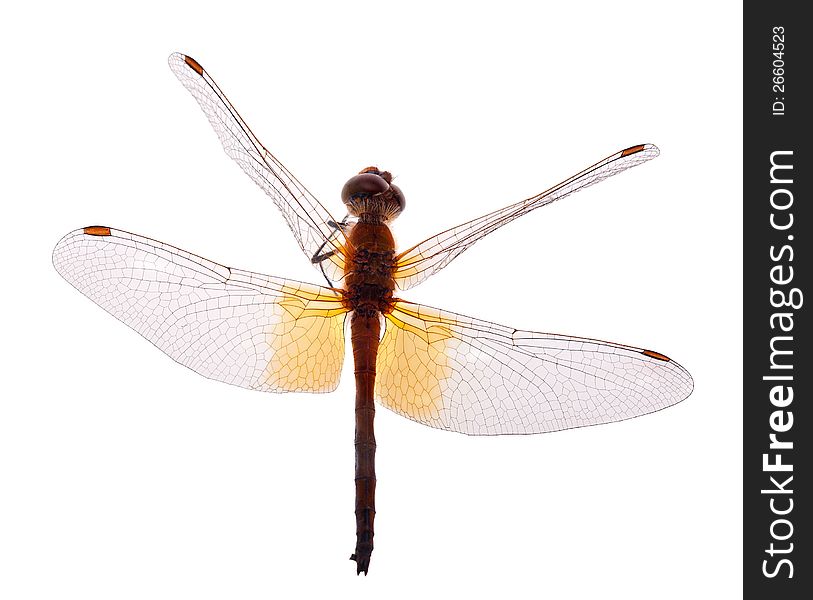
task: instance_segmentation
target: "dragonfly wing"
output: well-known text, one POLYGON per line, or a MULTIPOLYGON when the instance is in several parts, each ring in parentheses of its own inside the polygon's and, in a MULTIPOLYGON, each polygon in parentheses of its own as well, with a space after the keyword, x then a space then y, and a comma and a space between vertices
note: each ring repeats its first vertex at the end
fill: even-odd
POLYGON ((442 232, 397 255, 394 276, 398 287, 403 290, 413 287, 440 270, 476 242, 502 226, 533 210, 569 195, 658 156, 659 151, 655 145, 641 144, 618 152, 604 159, 551 188, 537 195, 442 232))
POLYGON ((68 233, 54 248, 53 263, 59 274, 86 296, 147 339, 177 362, 209 378, 251 389, 276 392, 298 391, 331 392, 338 384, 344 356, 343 322, 346 311, 339 292, 332 289, 229 268, 163 243, 108 227, 88 227, 68 233))
POLYGON ((209 74, 193 58, 174 52, 169 58, 169 65, 174 73, 199 104, 219 138, 227 155, 231 157, 251 179, 269 195, 280 210, 304 253, 310 261, 319 256, 328 256, 325 260, 313 262, 332 281, 338 281, 344 273, 344 250, 346 238, 330 213, 259 141, 209 74))
POLYGON ((693 379, 681 365, 659 353, 620 344, 562 335, 523 331, 399 300, 387 316, 386 331, 381 341, 377 363, 376 396, 381 404, 402 415, 429 426, 474 435, 533 434, 619 421, 657 411, 679 402, 689 396, 693 388, 693 379))

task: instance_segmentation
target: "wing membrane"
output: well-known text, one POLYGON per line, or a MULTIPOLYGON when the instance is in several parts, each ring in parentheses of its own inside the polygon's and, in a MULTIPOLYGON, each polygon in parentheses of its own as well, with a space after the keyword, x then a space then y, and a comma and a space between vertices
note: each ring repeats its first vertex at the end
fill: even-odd
POLYGON ((264 147, 246 124, 209 74, 193 58, 174 52, 169 58, 169 64, 173 72, 196 100, 212 125, 226 152, 254 182, 268 194, 282 213, 300 247, 310 260, 319 255, 328 256, 325 260, 313 263, 332 281, 337 281, 342 277, 344 269, 344 246, 347 242, 341 230, 333 225, 338 222, 325 207, 264 147))
POLYGON ((400 414, 429 426, 474 435, 525 434, 540 433, 623 420, 663 409, 688 397, 693 388, 692 378, 682 366, 662 354, 621 344, 554 334, 523 331, 399 300, 387 318, 386 330, 381 342, 377 363, 376 396, 380 403, 400 414))
POLYGON ((403 290, 413 287, 441 269, 476 242, 497 229, 532 210, 553 202, 658 156, 659 152, 655 145, 643 144, 619 151, 542 193, 442 232, 422 242, 396 256, 397 264, 394 275, 398 287, 403 290))
POLYGON ((329 392, 338 385, 344 354, 343 324, 345 312, 341 295, 337 290, 229 268, 149 238, 106 227, 88 227, 68 233, 54 248, 53 261, 59 274, 86 296, 147 339, 177 362, 209 378, 251 389, 276 392, 298 391, 329 392))

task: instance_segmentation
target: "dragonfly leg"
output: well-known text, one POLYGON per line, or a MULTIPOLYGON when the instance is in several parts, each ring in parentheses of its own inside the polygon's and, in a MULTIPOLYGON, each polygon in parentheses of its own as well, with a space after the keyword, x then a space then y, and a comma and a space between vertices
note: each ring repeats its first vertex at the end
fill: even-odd
MULTIPOLYGON (((316 252, 311 258, 311 263, 316 264, 328 259, 336 253, 335 249, 323 254, 319 254, 327 244, 327 240, 325 240, 316 252)), ((327 224, 337 231, 344 231, 345 227, 347 227, 347 217, 338 222, 334 221, 328 221, 327 224)))
POLYGON ((315 254, 311 259, 312 264, 317 264, 329 258, 335 254, 335 249, 330 251, 322 254, 315 254))
POLYGON ((348 224, 347 221, 350 215, 346 215, 341 222, 337 222, 330 220, 327 221, 327 225, 335 229, 344 231, 348 224))

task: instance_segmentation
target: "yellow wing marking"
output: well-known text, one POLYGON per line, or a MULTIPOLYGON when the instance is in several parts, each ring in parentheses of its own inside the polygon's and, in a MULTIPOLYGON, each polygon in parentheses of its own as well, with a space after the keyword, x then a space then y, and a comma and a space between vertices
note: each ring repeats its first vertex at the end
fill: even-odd
POLYGON ((443 324, 439 311, 424 315, 427 307, 420 307, 420 311, 414 309, 410 303, 397 302, 394 310, 386 316, 388 326, 379 348, 376 381, 376 398, 385 406, 414 420, 424 422, 437 420, 440 412, 444 407, 444 395, 452 370, 449 359, 455 351, 459 343, 451 328, 443 324), (422 316, 431 317, 435 323, 427 323, 422 316))
POLYGON ((276 303, 282 308, 277 321, 266 331, 266 339, 272 353, 263 375, 263 383, 271 387, 291 391, 333 391, 339 382, 345 350, 343 330, 345 308, 340 296, 323 293, 324 288, 299 284, 295 286, 281 285, 282 298, 276 303))

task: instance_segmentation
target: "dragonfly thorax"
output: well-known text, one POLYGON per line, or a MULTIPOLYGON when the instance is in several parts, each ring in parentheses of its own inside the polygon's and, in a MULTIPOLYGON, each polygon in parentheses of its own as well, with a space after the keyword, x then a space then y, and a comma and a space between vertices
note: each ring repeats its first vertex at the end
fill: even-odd
POLYGON ((392 308, 392 293, 395 287, 393 276, 394 256, 395 243, 391 232, 386 223, 376 223, 360 219, 349 231, 349 245, 345 269, 344 286, 346 291, 344 298, 349 309, 362 314, 389 313, 392 308))
POLYGON ((363 221, 385 223, 394 219, 402 212, 405 206, 405 197, 399 188, 391 183, 392 175, 386 171, 381 171, 375 167, 369 167, 364 169, 357 175, 348 180, 341 192, 342 199, 350 215, 357 217, 363 221))

